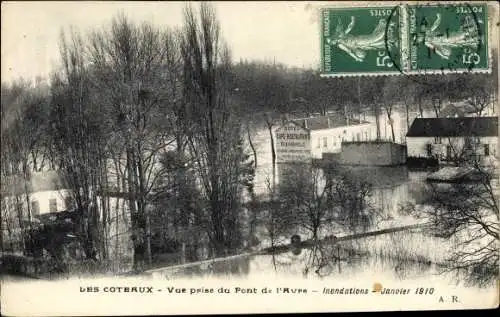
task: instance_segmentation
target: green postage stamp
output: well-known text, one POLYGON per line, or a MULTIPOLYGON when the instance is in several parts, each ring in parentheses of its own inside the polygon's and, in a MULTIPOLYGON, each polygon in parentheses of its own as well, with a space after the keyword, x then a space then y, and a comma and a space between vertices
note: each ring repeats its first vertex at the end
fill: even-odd
POLYGON ((321 16, 322 34, 321 38, 322 56, 322 66, 324 74, 331 75, 343 74, 344 75, 361 73, 366 74, 397 74, 401 66, 401 39, 402 33, 400 29, 401 7, 389 6, 385 7, 347 8, 323 9, 321 16))
POLYGON ((322 76, 346 76, 444 73, 455 72, 491 72, 488 41, 488 7, 486 3, 444 3, 442 4, 414 4, 370 7, 330 8, 321 8, 321 62, 322 76))

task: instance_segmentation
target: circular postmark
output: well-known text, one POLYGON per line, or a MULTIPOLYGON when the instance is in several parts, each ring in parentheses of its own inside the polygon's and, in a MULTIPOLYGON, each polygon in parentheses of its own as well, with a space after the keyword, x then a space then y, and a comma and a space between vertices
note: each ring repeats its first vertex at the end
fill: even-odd
POLYGON ((403 67, 404 67, 403 54, 402 53, 403 49, 402 45, 404 45, 401 40, 402 37, 399 37, 399 40, 394 41, 394 27, 399 25, 399 32, 405 32, 404 28, 405 26, 400 17, 404 8, 400 5, 399 5, 392 8, 387 20, 384 35, 384 42, 386 53, 389 58, 393 64, 395 69, 400 72, 404 74, 403 67), (396 46, 396 50, 394 49, 396 46))
MULTIPOLYGON (((487 44, 487 26, 488 20, 486 4, 431 3, 429 4, 414 4, 395 6, 387 19, 385 37, 386 51, 397 70, 406 75, 419 75, 475 72, 475 70, 488 69, 489 59, 487 44), (399 22, 401 33, 401 45, 399 50, 391 49, 391 26, 399 22), (403 11, 404 17, 400 18, 403 11)), ((412 76, 414 80, 427 83, 416 76, 412 76)))

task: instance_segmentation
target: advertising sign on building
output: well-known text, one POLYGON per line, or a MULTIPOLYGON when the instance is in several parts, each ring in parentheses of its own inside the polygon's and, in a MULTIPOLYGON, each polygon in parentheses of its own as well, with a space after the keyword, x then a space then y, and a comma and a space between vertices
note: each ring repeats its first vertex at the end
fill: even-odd
POLYGON ((280 163, 309 162, 311 159, 311 149, 310 134, 308 130, 293 122, 288 122, 276 130, 276 144, 277 162, 280 163))

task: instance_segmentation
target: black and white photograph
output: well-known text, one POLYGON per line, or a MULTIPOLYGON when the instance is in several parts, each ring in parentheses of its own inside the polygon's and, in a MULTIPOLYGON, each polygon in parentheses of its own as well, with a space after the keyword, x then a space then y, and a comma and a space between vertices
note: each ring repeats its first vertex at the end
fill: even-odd
POLYGON ((339 312, 498 308, 499 302, 499 250, 500 246, 498 110, 499 6, 498 2, 471 2, 211 1, 2 1, 1 10, 1 126, 0 247, 1 313, 8 316, 135 315, 161 314, 339 312))

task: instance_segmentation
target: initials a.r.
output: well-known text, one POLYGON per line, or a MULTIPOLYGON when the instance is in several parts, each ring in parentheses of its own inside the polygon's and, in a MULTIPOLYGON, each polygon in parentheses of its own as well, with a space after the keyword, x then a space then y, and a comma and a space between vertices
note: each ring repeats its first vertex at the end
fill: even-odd
MULTIPOLYGON (((459 296, 452 295, 451 298, 452 303, 454 303, 459 302, 458 297, 459 296)), ((444 302, 443 296, 440 296, 439 301, 440 302, 444 302)))

